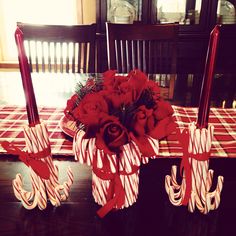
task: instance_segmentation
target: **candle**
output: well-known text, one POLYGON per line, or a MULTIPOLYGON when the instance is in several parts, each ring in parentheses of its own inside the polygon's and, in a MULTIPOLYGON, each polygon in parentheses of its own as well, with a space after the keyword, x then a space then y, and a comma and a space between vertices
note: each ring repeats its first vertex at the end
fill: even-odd
POLYGON ((197 127, 200 128, 206 128, 208 124, 209 113, 210 107, 210 98, 211 92, 212 82, 214 75, 214 70, 216 58, 217 50, 219 39, 220 29, 221 25, 216 25, 212 31, 210 35, 210 37, 207 54, 204 73, 201 90, 199 106, 197 122, 197 127))
POLYGON ((27 57, 25 52, 23 38, 23 34, 21 30, 17 27, 17 28, 15 32, 15 39, 17 46, 18 50, 18 54, 19 64, 21 75, 24 92, 26 101, 26 105, 27 113, 29 124, 31 126, 35 126, 35 125, 40 123, 39 118, 36 101, 32 83, 31 74, 29 66, 27 57))

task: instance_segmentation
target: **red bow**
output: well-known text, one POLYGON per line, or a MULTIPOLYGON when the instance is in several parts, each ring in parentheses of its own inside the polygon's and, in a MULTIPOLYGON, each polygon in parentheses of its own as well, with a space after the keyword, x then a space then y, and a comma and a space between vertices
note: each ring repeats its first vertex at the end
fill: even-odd
POLYGON ((115 205, 116 205, 118 209, 121 208, 125 201, 125 191, 122 185, 121 178, 120 180, 120 175, 129 175, 133 174, 138 171, 139 167, 135 165, 133 166, 132 167, 132 171, 129 173, 123 171, 119 173, 116 170, 116 173, 112 173, 107 171, 104 171, 104 169, 107 169, 107 164, 109 163, 103 163, 105 168, 101 169, 97 168, 97 155, 94 156, 93 167, 93 171, 97 176, 103 180, 111 180, 108 191, 107 202, 104 206, 97 211, 97 214, 102 218, 109 212, 113 209, 115 205))
POLYGON ((43 150, 36 153, 31 153, 22 151, 11 143, 7 141, 4 141, 1 145, 8 153, 12 154, 19 155, 19 159, 26 164, 26 165, 31 167, 37 175, 44 179, 49 179, 50 175, 50 171, 48 165, 40 159, 44 158, 50 155, 51 153, 50 147, 43 149, 43 150))
POLYGON ((191 196, 192 187, 191 166, 189 162, 189 158, 193 158, 200 161, 204 161, 209 159, 210 152, 196 153, 198 154, 189 153, 188 150, 190 135, 188 129, 184 129, 182 133, 178 132, 177 131, 177 136, 179 141, 182 146, 183 150, 183 155, 181 163, 180 170, 181 175, 183 174, 183 170, 185 171, 186 187, 184 198, 183 197, 182 203, 183 205, 187 205, 189 200, 191 196))

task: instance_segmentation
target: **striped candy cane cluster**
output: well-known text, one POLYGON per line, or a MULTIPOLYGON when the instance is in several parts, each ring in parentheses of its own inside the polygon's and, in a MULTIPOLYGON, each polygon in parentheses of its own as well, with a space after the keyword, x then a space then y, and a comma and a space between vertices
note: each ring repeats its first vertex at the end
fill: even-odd
MULTIPOLYGON (((62 184, 59 184, 58 175, 58 166, 54 165, 52 160, 51 155, 41 159, 41 160, 46 163, 50 171, 50 175, 49 179, 43 179, 35 173, 33 169, 30 166, 30 173, 32 189, 31 191, 24 190, 23 185, 23 180, 21 174, 17 174, 15 179, 13 181, 13 187, 14 193, 17 199, 21 201, 23 205, 26 209, 32 209, 38 206, 40 210, 46 209, 47 203, 48 198, 53 206, 58 206, 61 204, 61 201, 65 201, 69 195, 70 188, 73 182, 73 174, 70 168, 67 169, 68 180, 62 184)), ((33 127, 24 127, 24 134, 28 153, 37 153, 50 146, 50 143, 46 126, 43 122, 33 127)))
MULTIPOLYGON (((104 151, 96 148, 95 142, 95 138, 83 139, 84 131, 79 130, 74 138, 73 146, 73 150, 75 155, 75 159, 81 163, 84 163, 96 169, 101 171, 106 170, 106 172, 113 174, 117 174, 118 172, 125 194, 125 198, 123 206, 120 208, 128 207, 135 203, 137 199, 138 195, 139 183, 139 168, 142 163, 148 163, 148 158, 142 156, 139 150, 137 145, 132 140, 130 143, 123 145, 121 153, 118 158, 116 154, 111 155, 104 153, 104 151), (136 172, 132 171, 134 167, 138 167, 136 172)), ((107 203, 108 199, 107 199, 110 186, 112 184, 112 180, 110 179, 105 180, 98 177, 95 172, 92 172, 92 193, 96 203, 103 206, 107 203)), ((156 154, 158 154, 158 141, 154 142, 150 137, 149 141, 155 148, 156 154)), ((118 208, 115 205, 114 208, 118 208)))
MULTIPOLYGON (((223 186, 223 176, 219 176, 216 188, 213 192, 209 192, 212 185, 213 175, 214 171, 209 168, 209 160, 197 160, 191 156, 198 154, 209 153, 211 148, 211 144, 213 139, 213 135, 214 127, 209 125, 208 129, 204 129, 206 128, 198 129, 196 128, 195 123, 191 123, 188 128, 189 134, 189 141, 188 150, 189 156, 188 160, 190 164, 191 168, 191 193, 190 198, 188 202, 188 210, 193 213, 196 207, 197 207, 201 213, 206 214, 211 210, 218 209, 220 202, 220 197, 223 186)), ((177 167, 172 165, 171 176, 167 175, 165 179, 165 189, 169 196, 170 202, 174 205, 178 206, 182 205, 182 202, 185 194, 186 186, 185 170, 183 174, 183 179, 181 185, 177 184, 176 177, 177 167)))

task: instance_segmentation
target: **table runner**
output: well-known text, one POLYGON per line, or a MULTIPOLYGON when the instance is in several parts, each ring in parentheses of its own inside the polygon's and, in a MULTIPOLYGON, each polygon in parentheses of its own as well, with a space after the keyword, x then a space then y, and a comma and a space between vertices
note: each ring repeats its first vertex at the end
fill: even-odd
MULTIPOLYGON (((236 157, 236 109, 211 108, 209 122, 211 124, 215 126, 214 138, 212 146, 211 157, 236 157)), ((23 126, 28 124, 26 110, 24 107, 12 106, 0 106, 0 145, 4 140, 7 141, 12 142, 17 146, 22 149, 25 147, 23 131, 23 126)), ((72 156, 72 139, 70 139, 60 130, 59 121, 63 115, 63 108, 58 108, 38 107, 40 117, 47 125, 49 132, 49 136, 53 155, 72 156)), ((182 157, 182 150, 174 134, 165 139, 160 141, 160 150, 159 157, 182 157)), ((180 128, 187 127, 189 122, 196 121, 198 108, 172 106, 175 112, 174 117, 180 128)), ((5 153, 5 150, 0 146, 0 153, 5 153)))

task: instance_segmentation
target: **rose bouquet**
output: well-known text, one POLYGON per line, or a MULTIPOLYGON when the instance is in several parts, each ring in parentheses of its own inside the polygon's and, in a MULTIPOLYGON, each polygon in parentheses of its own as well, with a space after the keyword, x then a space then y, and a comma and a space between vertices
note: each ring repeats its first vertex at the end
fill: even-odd
POLYGON ((76 123, 79 129, 74 138, 73 149, 75 156, 78 161, 92 166, 92 191, 95 201, 99 204, 103 206, 98 212, 99 216, 103 216, 113 208, 118 209, 132 205, 137 200, 139 177, 139 168, 142 162, 146 163, 149 157, 155 158, 159 151, 158 141, 173 132, 176 126, 172 119, 173 110, 170 104, 162 99, 160 95, 160 89, 157 83, 148 79, 147 75, 138 70, 133 70, 127 76, 120 75, 116 75, 116 71, 111 70, 104 72, 102 78, 89 78, 85 85, 79 84, 76 92, 68 101, 65 110, 65 114, 69 119, 73 119, 76 123))

